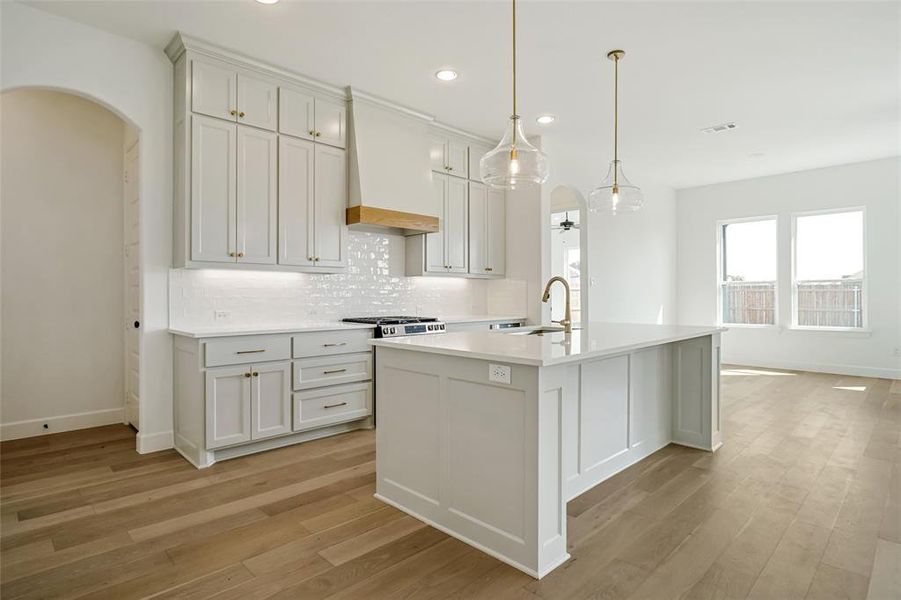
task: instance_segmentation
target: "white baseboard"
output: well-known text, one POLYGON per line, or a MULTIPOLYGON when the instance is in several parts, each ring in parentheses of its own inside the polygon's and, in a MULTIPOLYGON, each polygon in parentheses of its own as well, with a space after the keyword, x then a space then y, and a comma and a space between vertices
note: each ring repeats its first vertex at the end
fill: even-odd
POLYGON ((901 369, 878 368, 856 365, 846 365, 784 361, 776 361, 746 357, 727 356, 723 358, 723 363, 733 365, 812 372, 889 379, 901 379, 901 369))
POLYGON ((174 447, 174 439, 172 430, 167 432, 147 433, 139 432, 137 435, 137 441, 136 448, 138 453, 145 454, 170 449, 174 447))
POLYGON ((87 412, 14 422, 0 424, 0 440, 4 441, 70 431, 106 425, 123 423, 124 415, 124 407, 97 411, 87 412))

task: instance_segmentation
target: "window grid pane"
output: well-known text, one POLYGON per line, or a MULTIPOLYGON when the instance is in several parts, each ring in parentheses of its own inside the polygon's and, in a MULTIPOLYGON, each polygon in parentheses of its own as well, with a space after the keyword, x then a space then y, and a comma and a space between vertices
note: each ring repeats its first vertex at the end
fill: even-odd
POLYGON ((721 231, 722 252, 721 259, 720 305, 721 323, 728 324, 774 325, 776 313, 776 220, 772 218, 763 218, 758 220, 745 221, 723 224, 721 231))

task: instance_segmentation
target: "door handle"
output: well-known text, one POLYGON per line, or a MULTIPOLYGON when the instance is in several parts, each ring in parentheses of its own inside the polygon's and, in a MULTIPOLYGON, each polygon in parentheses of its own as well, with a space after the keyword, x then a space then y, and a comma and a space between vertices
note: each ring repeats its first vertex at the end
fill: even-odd
POLYGON ((336 347, 348 345, 347 344, 346 342, 340 342, 338 343, 327 343, 323 344, 323 347, 336 347))
POLYGON ((322 373, 328 375, 332 374, 343 373, 347 371, 347 369, 345 368, 340 368, 342 369, 326 370, 322 373))
POLYGON ((267 351, 264 349, 255 349, 257 350, 252 350, 236 351, 235 353, 240 355, 242 354, 246 354, 261 353, 267 351))
POLYGON ((324 405, 323 408, 328 409, 347 405, 347 401, 339 403, 328 405, 324 405))

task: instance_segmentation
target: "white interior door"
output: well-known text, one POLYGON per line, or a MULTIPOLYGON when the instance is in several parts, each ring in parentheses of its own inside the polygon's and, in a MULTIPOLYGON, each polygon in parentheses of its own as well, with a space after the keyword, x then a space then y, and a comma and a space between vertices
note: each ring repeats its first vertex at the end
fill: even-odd
POLYGON ((346 154, 344 150, 317 144, 315 150, 314 204, 315 208, 314 231, 316 265, 324 267, 342 267, 346 264, 345 245, 347 193, 346 154))
POLYGON ((235 262, 236 220, 236 125, 213 118, 192 115, 191 213, 191 260, 205 262, 235 262))
POLYGON ((125 420, 139 430, 139 404, 141 317, 141 303, 139 205, 139 147, 136 141, 133 146, 126 151, 124 163, 124 242, 125 290, 124 294, 125 306, 125 372, 124 376, 125 394, 125 420))
POLYGON ((292 428, 291 408, 291 362, 279 362, 254 365, 251 382, 252 429, 251 438, 255 440, 291 432, 292 428))
POLYGON ((275 264, 277 256, 277 137, 275 133, 239 125, 237 135, 238 164, 237 169, 237 238, 238 262, 254 264, 275 264))
POLYGON ((278 194, 279 226, 279 264, 309 266, 313 264, 314 250, 313 245, 314 167, 315 145, 311 142, 280 135, 279 142, 279 168, 278 172, 279 186, 278 194))
POLYGON ((445 211, 446 217, 446 258, 448 267, 447 271, 455 273, 467 273, 468 267, 468 184, 466 180, 454 177, 449 177, 447 187, 447 195, 445 211))

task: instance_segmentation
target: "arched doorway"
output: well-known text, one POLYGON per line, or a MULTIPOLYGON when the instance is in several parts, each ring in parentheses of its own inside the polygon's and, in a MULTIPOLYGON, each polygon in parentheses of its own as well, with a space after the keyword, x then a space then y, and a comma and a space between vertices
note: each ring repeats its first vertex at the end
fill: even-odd
MULTIPOLYGON (((566 185, 557 185, 550 193, 550 276, 563 276, 570 283, 571 291, 572 317, 575 324, 588 322, 588 299, 590 284, 588 273, 588 247, 586 210, 587 206, 583 195, 576 188, 566 185)), ((552 290, 551 299, 551 319, 558 320, 562 318, 564 307, 563 289, 556 285, 552 290)))
POLYGON ((0 192, 0 259, 2 266, 0 313, 0 396, 3 440, 123 422, 140 426, 141 290, 139 166, 139 131, 128 120, 95 100, 65 91, 27 87, 3 92, 0 96, 3 117, 0 192))

